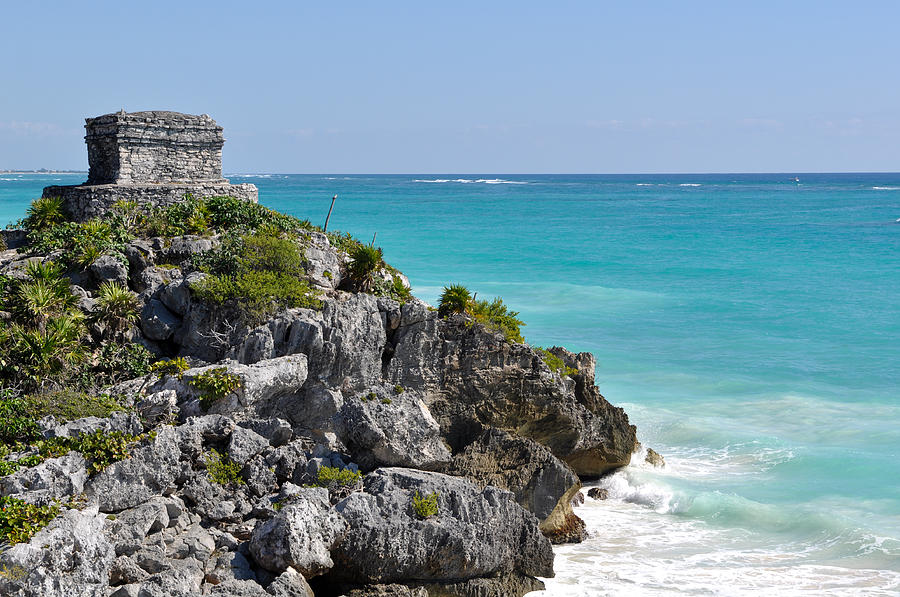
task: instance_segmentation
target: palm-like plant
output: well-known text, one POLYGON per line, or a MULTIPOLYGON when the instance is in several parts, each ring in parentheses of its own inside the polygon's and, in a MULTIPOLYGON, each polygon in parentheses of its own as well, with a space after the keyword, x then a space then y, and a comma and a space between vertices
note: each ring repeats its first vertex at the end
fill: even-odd
POLYGON ((95 308, 91 317, 98 324, 103 331, 104 336, 113 339, 120 337, 138 318, 138 297, 125 286, 119 283, 103 282, 97 292, 95 308))
POLYGON ((40 198, 33 201, 27 211, 27 216, 24 222, 25 228, 29 230, 41 230, 62 222, 66 220, 63 205, 63 199, 59 197, 51 197, 47 198, 40 198))
POLYGON ((467 288, 460 284, 452 284, 448 287, 444 287, 443 292, 439 300, 439 308, 438 310, 439 316, 444 317, 452 313, 465 313, 469 307, 472 300, 471 294, 467 288))
POLYGON ((53 317, 61 314, 71 307, 76 298, 67 289, 63 289, 59 283, 39 279, 22 283, 19 287, 16 298, 23 315, 39 330, 44 330, 48 321, 53 317))
POLYGON ((351 260, 349 266, 349 272, 352 279, 361 291, 368 291, 373 288, 375 280, 375 275, 378 270, 383 265, 382 250, 372 246, 358 245, 351 250, 350 254, 351 260))
POLYGON ((12 344, 10 357, 21 378, 31 385, 40 386, 50 379, 84 360, 86 353, 82 340, 85 334, 83 319, 80 313, 69 313, 49 319, 45 329, 28 329, 16 323, 9 328, 9 338, 12 344))

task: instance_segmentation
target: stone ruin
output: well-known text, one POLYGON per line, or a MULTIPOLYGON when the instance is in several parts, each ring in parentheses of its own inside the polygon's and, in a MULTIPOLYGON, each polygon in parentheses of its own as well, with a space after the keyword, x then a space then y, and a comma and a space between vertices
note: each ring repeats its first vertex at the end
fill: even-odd
POLYGON ((117 200, 135 201, 140 206, 165 206, 181 201, 187 193, 197 197, 231 196, 254 202, 258 200, 257 187, 251 184, 232 185, 222 175, 221 155, 224 142, 223 129, 208 115, 193 115, 164 111, 151 111, 128 113, 123 111, 87 119, 85 124, 89 166, 88 180, 81 185, 44 187, 42 197, 62 197, 67 210, 74 220, 83 221, 104 215, 117 200))

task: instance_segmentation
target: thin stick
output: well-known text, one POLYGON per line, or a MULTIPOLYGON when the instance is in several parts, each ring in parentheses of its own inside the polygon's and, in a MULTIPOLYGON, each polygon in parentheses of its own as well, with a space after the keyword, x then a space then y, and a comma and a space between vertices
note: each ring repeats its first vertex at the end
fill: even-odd
POLYGON ((370 247, 373 247, 377 236, 377 231, 376 231, 373 236, 372 242, 370 243, 370 247))
POLYGON ((323 232, 327 232, 328 223, 333 210, 334 204, 337 198, 337 195, 335 194, 332 199, 331 205, 323 228, 323 232))

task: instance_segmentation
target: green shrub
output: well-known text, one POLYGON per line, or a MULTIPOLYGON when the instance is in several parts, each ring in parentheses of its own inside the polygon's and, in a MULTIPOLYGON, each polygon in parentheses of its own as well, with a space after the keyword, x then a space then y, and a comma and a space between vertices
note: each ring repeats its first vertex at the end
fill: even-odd
POLYGON ((360 244, 353 247, 350 251, 349 275, 358 288, 363 291, 369 291, 374 287, 376 274, 383 264, 382 249, 360 244))
POLYGON ((417 490, 412 500, 413 508, 416 514, 420 519, 424 520, 436 515, 439 509, 438 504, 438 492, 433 492, 426 496, 421 496, 417 490))
POLYGON ((48 198, 40 198, 33 201, 27 211, 23 224, 25 229, 31 231, 43 230, 61 223, 66 220, 63 198, 58 197, 52 197, 48 198))
POLYGON ((206 370, 190 380, 189 384, 201 392, 201 405, 207 410, 217 401, 240 389, 243 384, 242 379, 238 375, 228 372, 227 367, 219 367, 206 370))
POLYGON ((478 300, 470 302, 470 311, 475 320, 489 328, 502 333, 507 342, 514 343, 524 343, 520 328, 526 324, 517 318, 518 312, 510 311, 499 297, 491 301, 483 300, 478 300))
POLYGON ((228 456, 220 453, 213 449, 205 460, 205 463, 209 480, 220 485, 241 485, 246 484, 240 475, 241 467, 238 463, 233 462, 228 456))
POLYGON ((333 232, 328 232, 327 236, 331 245, 338 250, 349 254, 356 248, 363 245, 360 241, 352 237, 350 233, 343 233, 335 231, 333 232))
POLYGON ((91 315, 92 320, 98 324, 102 331, 104 337, 114 340, 121 338, 131 325, 139 319, 139 302, 137 296, 124 285, 107 281, 102 283, 97 291, 95 307, 91 315))
POLYGON ((150 372, 150 363, 154 355, 143 345, 132 342, 122 343, 105 343, 101 345, 100 349, 94 352, 93 358, 94 364, 85 375, 93 376, 93 379, 85 379, 81 385, 85 388, 93 388, 110 385, 123 381, 143 376, 150 372))
POLYGON ((82 434, 74 438, 57 438, 63 440, 60 446, 69 450, 80 452, 88 462, 88 469, 89 473, 99 472, 115 462, 128 458, 130 446, 144 437, 140 435, 136 436, 118 431, 107 432, 101 430, 88 434, 82 434))
POLYGON ((214 197, 206 200, 209 225, 219 231, 225 231, 234 229, 255 230, 265 227, 271 228, 281 232, 296 232, 300 230, 311 230, 315 228, 306 220, 300 220, 294 217, 272 210, 261 205, 232 197, 214 197))
POLYGON ((313 485, 330 489, 341 488, 349 488, 357 486, 361 481, 362 476, 361 472, 352 470, 347 468, 342 468, 324 466, 319 468, 316 481, 313 485))
POLYGON ((559 357, 548 350, 540 347, 535 347, 536 349, 541 355, 542 360, 546 363, 551 370, 563 376, 570 376, 578 373, 577 369, 566 366, 564 361, 559 357))
POLYGON ((44 506, 39 506, 31 504, 19 499, 7 496, 0 496, 0 543, 8 543, 12 545, 28 541, 40 530, 52 521, 60 513, 60 505, 56 503, 44 506))
POLYGON ((80 312, 71 312, 49 319, 43 327, 29 328, 19 324, 14 324, 0 331, 0 363, 6 376, 27 389, 41 387, 63 381, 74 373, 87 356, 87 350, 82 340, 87 333, 80 312))
POLYGON ((392 400, 390 398, 384 397, 386 398, 382 398, 381 403, 387 405, 388 405, 392 404, 392 400))
POLYGON ((30 441, 39 437, 38 427, 34 415, 30 410, 30 404, 25 398, 14 395, 10 389, 1 389, 0 394, 0 442, 7 444, 30 441))
POLYGON ((185 358, 181 357, 173 359, 168 359, 156 361, 150 366, 149 371, 155 373, 161 377, 168 375, 169 376, 176 377, 180 379, 183 373, 191 367, 185 358))
POLYGON ((440 317, 445 317, 453 313, 465 313, 472 299, 470 292, 466 287, 460 284, 452 284, 448 287, 444 287, 439 300, 439 304, 438 313, 440 317))
POLYGON ((91 220, 83 223, 65 222, 42 229, 29 232, 29 245, 26 249, 35 254, 48 254, 57 250, 62 251, 64 264, 68 267, 86 268, 102 255, 107 254, 114 256, 127 266, 127 260, 124 255, 125 244, 132 238, 130 233, 119 219, 106 218, 91 220))
POLYGON ((404 391, 404 387, 401 385, 398 384, 394 386, 394 389, 397 394, 402 394, 404 391))

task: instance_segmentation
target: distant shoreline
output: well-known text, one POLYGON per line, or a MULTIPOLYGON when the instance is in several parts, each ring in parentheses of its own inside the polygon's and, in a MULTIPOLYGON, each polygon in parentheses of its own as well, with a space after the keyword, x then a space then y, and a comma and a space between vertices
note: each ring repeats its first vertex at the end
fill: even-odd
POLYGON ((0 174, 87 174, 87 171, 69 170, 50 170, 42 169, 40 170, 0 170, 0 174))

